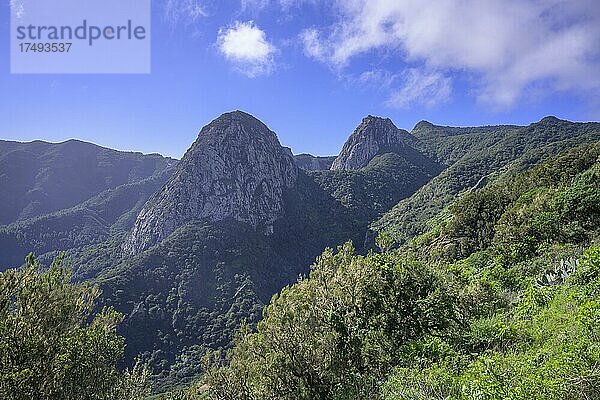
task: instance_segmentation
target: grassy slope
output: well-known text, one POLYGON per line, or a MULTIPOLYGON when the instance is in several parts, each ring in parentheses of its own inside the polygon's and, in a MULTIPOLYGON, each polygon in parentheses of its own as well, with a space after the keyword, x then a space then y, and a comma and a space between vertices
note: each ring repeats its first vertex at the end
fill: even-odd
POLYGON ((582 143, 589 143, 600 139, 600 123, 574 123, 558 120, 550 117, 526 127, 501 127, 484 129, 480 132, 467 127, 469 133, 458 135, 456 130, 461 128, 452 128, 447 134, 443 133, 445 128, 437 127, 433 133, 422 130, 419 136, 430 139, 426 147, 440 149, 439 160, 449 162, 457 160, 444 171, 418 190, 411 198, 403 199, 381 218, 373 223, 373 230, 387 232, 399 242, 403 242, 425 231, 435 223, 432 219, 461 193, 478 185, 482 185, 496 173, 505 168, 511 168, 518 171, 539 163, 551 156, 582 143), (490 139, 481 139, 490 135, 490 139))

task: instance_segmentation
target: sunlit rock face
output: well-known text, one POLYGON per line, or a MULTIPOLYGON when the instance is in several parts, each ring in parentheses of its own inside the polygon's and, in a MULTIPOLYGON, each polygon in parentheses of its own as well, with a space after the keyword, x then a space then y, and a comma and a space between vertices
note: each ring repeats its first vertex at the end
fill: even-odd
POLYGON ((414 140, 407 131, 397 128, 389 118, 376 117, 369 115, 363 119, 361 123, 352 134, 345 143, 340 153, 331 166, 331 170, 356 170, 366 166, 375 155, 388 151, 396 152, 400 151, 414 140))
POLYGON ((298 170, 289 150, 281 146, 275 133, 253 116, 240 111, 234 111, 220 116, 202 129, 197 139, 183 157, 173 175, 161 190, 144 206, 123 245, 124 253, 137 254, 165 238, 178 228, 191 221, 205 219, 216 221, 231 219, 247 223, 260 232, 267 234, 272 233, 272 223, 282 216, 284 190, 294 186, 298 174, 298 170))

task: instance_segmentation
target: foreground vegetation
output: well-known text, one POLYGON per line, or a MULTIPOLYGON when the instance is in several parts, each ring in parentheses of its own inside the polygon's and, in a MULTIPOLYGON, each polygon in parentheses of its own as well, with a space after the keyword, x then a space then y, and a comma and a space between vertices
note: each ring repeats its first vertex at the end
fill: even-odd
MULTIPOLYGON (((388 233, 401 245, 418 235, 429 232, 409 245, 415 261, 445 271, 440 262, 454 263, 489 247, 496 233, 491 230, 521 191, 486 192, 499 173, 522 171, 570 148, 600 140, 600 123, 573 123, 549 117, 527 126, 455 128, 419 123, 407 140, 408 148, 387 148, 372 159, 366 167, 355 171, 312 171, 299 174, 294 189, 285 192, 283 217, 275 222, 273 236, 258 235, 246 225, 232 221, 191 221, 157 245, 136 257, 124 257, 120 246, 145 203, 169 178, 176 162, 161 157, 119 153, 80 142, 57 144, 0 142, 0 168, 9 184, 0 195, 7 218, 0 222, 0 247, 0 270, 20 265, 30 250, 46 265, 63 250, 72 261, 74 281, 93 280, 102 290, 99 306, 111 306, 125 317, 117 330, 127 341, 120 367, 132 368, 138 358, 151 369, 154 390, 158 393, 189 382, 202 373, 201 358, 209 350, 221 347, 228 349, 235 332, 245 318, 254 330, 271 295, 309 271, 309 266, 325 247, 334 247, 351 239, 360 254, 375 246, 369 225, 388 233), (473 190, 472 195, 462 197, 454 230, 445 210, 463 192, 473 190), (415 158, 429 157, 431 162, 415 162, 415 158), (478 219, 480 213, 494 217, 478 219), (439 167, 447 167, 439 175, 439 167)), ((543 227, 533 220, 533 226, 517 226, 498 235, 496 242, 513 240, 512 236, 543 227)), ((551 235, 557 226, 565 237, 557 241, 587 246, 589 239, 569 239, 569 223, 545 227, 551 235)), ((529 257, 527 246, 514 250, 514 257, 529 257)), ((529 243, 538 243, 546 234, 542 228, 529 243)), ((580 217, 578 231, 590 231, 589 225, 580 217)), ((541 197, 532 205, 546 211, 547 205, 541 197)), ((506 174, 507 184, 517 178, 506 174)), ((181 190, 196 190, 185 183, 181 190)), ((555 201, 553 214, 561 209, 555 201)), ((574 257, 579 247, 565 257, 574 257)), ((580 172, 570 171, 571 178, 580 172)))
POLYGON ((145 398, 149 393, 148 371, 139 365, 124 373, 119 372, 117 365, 122 356, 125 344, 123 338, 116 335, 115 328, 123 317, 108 307, 93 314, 95 302, 100 294, 98 288, 88 284, 71 284, 70 268, 63 265, 64 261, 62 257, 57 258, 49 269, 43 272, 38 262, 29 254, 23 268, 0 273, 0 398, 13 400, 46 399, 135 400, 145 398))
MULTIPOLYGON (((202 362, 203 377, 187 388, 161 395, 160 399, 248 400, 269 399, 452 399, 456 400, 595 399, 600 397, 600 144, 577 147, 524 172, 509 167, 482 188, 469 190, 439 215, 430 231, 399 247, 389 235, 379 235, 376 250, 360 255, 349 242, 335 250, 326 250, 311 268, 310 274, 273 296, 258 324, 242 324, 230 348, 207 353, 202 362)), ((140 366, 122 374, 117 368, 125 343, 115 332, 121 316, 110 308, 94 311, 99 290, 90 284, 73 284, 61 257, 45 273, 30 255, 24 268, 0 273, 0 398, 23 399, 142 399, 149 394, 148 371, 140 366)), ((241 309, 231 309, 236 321, 241 318, 241 309)))
POLYGON ((392 241, 382 234, 377 241, 381 251, 358 256, 348 242, 335 253, 328 249, 317 261, 308 277, 274 296, 255 332, 245 325, 238 333, 234 347, 225 354, 218 352, 206 357, 206 372, 201 382, 193 388, 201 398, 218 399, 587 399, 600 397, 600 248, 596 246, 600 224, 600 145, 579 147, 525 173, 503 176, 485 189, 465 194, 450 210, 450 215, 431 231, 399 249, 392 249, 392 241))

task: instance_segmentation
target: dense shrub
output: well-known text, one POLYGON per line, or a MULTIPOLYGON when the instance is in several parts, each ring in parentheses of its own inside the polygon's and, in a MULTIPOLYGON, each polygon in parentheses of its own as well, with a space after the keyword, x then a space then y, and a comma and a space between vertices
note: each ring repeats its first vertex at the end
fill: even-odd
POLYGON ((122 375, 116 367, 123 354, 124 339, 116 335, 116 327, 122 316, 108 307, 95 314, 93 310, 99 294, 98 288, 88 284, 72 284, 70 270, 63 265, 64 261, 62 257, 57 258, 48 270, 44 271, 30 253, 23 268, 0 273, 0 399, 24 399, 143 399, 148 392, 147 371, 139 365, 122 375))

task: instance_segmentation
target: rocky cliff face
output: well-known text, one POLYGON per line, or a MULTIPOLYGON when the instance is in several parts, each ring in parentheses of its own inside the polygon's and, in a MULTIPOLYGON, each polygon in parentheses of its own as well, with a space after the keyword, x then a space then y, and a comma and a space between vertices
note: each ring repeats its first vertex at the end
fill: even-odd
POLYGON ((272 224, 283 214, 283 197, 285 189, 294 186, 298 172, 290 151, 281 146, 274 132, 253 116, 240 111, 236 111, 221 115, 201 130, 197 139, 183 157, 173 175, 161 190, 144 206, 123 245, 124 253, 134 254, 144 250, 166 237, 181 226, 191 221, 205 219, 217 221, 231 218, 248 224, 258 231, 268 234, 272 231, 272 224))
POLYGON ((402 152, 402 149, 407 148, 407 144, 414 140, 407 131, 397 128, 389 118, 376 117, 369 115, 363 119, 361 123, 356 129, 345 143, 340 153, 331 166, 331 170, 356 170, 366 166, 375 155, 385 152, 402 152))
POLYGON ((310 154, 306 154, 302 154, 294 155, 294 159, 298 167, 304 170, 309 171, 329 170, 336 156, 314 156, 310 154))

